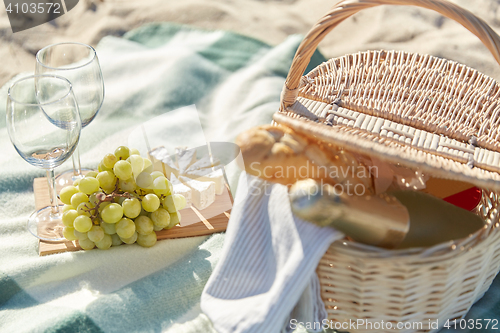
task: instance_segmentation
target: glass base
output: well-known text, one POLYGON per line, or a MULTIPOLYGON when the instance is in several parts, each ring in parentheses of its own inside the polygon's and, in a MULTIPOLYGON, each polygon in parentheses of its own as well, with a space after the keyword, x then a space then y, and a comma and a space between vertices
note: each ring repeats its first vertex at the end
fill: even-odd
POLYGON ((80 178, 83 178, 88 172, 96 170, 94 170, 86 168, 82 168, 82 175, 75 175, 74 170, 68 170, 63 172, 59 174, 55 177, 56 186, 58 193, 59 193, 62 188, 69 185, 72 185, 74 181, 80 178))
MULTIPOLYGON (((29 232, 34 236, 44 241, 55 242, 66 241, 63 235, 64 226, 61 219, 62 214, 57 215, 53 215, 52 211, 50 206, 48 206, 32 213, 28 220, 27 227, 29 232)), ((62 205, 59 205, 60 209, 62 209, 62 205)))

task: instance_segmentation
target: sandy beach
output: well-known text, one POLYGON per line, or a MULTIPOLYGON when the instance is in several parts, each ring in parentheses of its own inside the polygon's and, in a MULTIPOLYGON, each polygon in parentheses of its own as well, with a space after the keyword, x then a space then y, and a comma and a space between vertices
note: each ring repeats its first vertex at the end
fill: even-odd
MULTIPOLYGON (((120 36, 130 30, 147 23, 167 21, 191 25, 207 29, 221 29, 233 31, 259 39, 273 45, 280 43, 290 34, 306 34, 313 24, 337 1, 311 0, 188 0, 182 2, 170 0, 80 0, 77 6, 66 14, 48 23, 13 34, 3 4, 0 11, 0 85, 19 72, 34 70, 34 56, 39 49, 48 44, 65 41, 76 41, 96 46, 102 37, 107 35, 120 36)), ((477 38, 458 24, 431 11, 412 7, 384 6, 360 12, 337 27, 320 45, 320 50, 329 58, 368 49, 393 49, 430 54, 459 61, 495 78, 500 78, 500 68, 486 49, 477 38)), ((485 20, 495 29, 500 30, 500 0, 452 0, 457 4, 466 8, 485 20)))

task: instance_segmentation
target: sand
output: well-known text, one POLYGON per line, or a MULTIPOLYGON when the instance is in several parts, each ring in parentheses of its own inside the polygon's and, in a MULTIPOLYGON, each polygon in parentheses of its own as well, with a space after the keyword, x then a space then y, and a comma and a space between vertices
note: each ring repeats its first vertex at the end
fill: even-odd
MULTIPOLYGON (((201 28, 230 30, 262 40, 273 45, 278 44, 291 34, 306 34, 313 24, 337 1, 313 0, 177 0, 80 0, 77 6, 66 14, 50 22, 31 29, 13 34, 3 5, 0 5, 0 85, 4 83, 19 72, 34 70, 34 55, 39 49, 48 44, 65 41, 77 41, 95 46, 104 35, 120 36, 130 30, 146 23, 167 21, 193 25, 201 28)), ((412 7, 384 6, 361 12, 342 23, 320 44, 320 49, 328 58, 369 49, 405 50, 413 52, 426 53, 459 61, 495 78, 500 78, 500 67, 479 40, 460 25, 431 11, 412 7)), ((496 31, 500 31, 500 0, 452 0, 456 3, 468 9, 489 23, 496 31)))

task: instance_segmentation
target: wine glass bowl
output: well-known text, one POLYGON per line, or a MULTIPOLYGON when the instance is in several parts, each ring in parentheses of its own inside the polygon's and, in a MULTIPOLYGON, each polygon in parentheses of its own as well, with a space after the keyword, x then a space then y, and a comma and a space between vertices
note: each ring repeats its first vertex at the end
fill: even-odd
MULTIPOLYGON (((95 49, 88 45, 74 42, 67 42, 47 46, 38 51, 36 55, 36 61, 35 74, 51 74, 61 76, 70 81, 73 87, 74 94, 77 102, 82 124, 82 128, 88 125, 96 116, 102 105, 104 97, 104 84, 98 58, 95 49)), ((72 184, 75 179, 83 177, 78 147, 74 156, 73 154, 73 170, 65 172, 57 176, 57 182, 61 187, 72 184)), ((84 171, 91 171, 89 168, 84 171)))
POLYGON ((28 230, 37 237, 44 240, 55 241, 63 240, 62 232, 63 228, 55 189, 54 174, 54 168, 60 165, 70 157, 76 148, 80 137, 81 121, 71 84, 67 79, 52 75, 33 75, 20 79, 11 85, 8 91, 6 111, 6 123, 10 139, 16 150, 22 158, 32 165, 46 170, 49 183, 51 206, 42 209, 32 214, 28 221, 28 230))
POLYGON ((36 53, 36 74, 55 74, 66 78, 71 82, 78 105, 83 127, 87 126, 95 117, 102 106, 104 95, 104 87, 101 70, 95 49, 88 45, 79 43, 68 42, 50 45, 43 48, 36 53))
POLYGON ((35 76, 22 79, 13 84, 8 91, 7 120, 8 128, 12 143, 19 154, 28 162, 37 167, 45 169, 55 168, 69 158, 75 149, 79 139, 80 124, 75 119, 74 113, 77 108, 69 81, 55 76, 35 76), (34 80, 42 80, 36 85, 39 89, 35 88, 34 80), (52 98, 47 97, 48 92, 52 92, 52 98), (37 101, 36 95, 41 96, 41 100, 37 101))

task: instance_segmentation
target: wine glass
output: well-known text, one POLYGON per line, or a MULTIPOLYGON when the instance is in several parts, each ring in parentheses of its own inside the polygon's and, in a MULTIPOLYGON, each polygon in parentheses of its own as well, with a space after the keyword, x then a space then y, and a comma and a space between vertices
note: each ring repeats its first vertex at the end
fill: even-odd
MULTIPOLYGON (((104 97, 104 84, 98 58, 95 49, 88 45, 74 42, 66 42, 47 46, 38 51, 36 55, 36 63, 35 74, 50 74, 62 76, 71 82, 78 106, 83 127, 87 126, 96 116, 102 105, 104 97)), ((73 165, 73 169, 62 173, 56 177, 58 185, 61 187, 72 184, 74 180, 83 177, 78 147, 75 156, 72 156, 73 165)), ((92 171, 89 169, 84 169, 83 171, 92 171)))
POLYGON ((28 219, 28 229, 32 234, 40 239, 48 241, 57 241, 64 240, 63 229, 56 191, 54 168, 60 165, 70 157, 76 148, 80 137, 81 121, 71 83, 67 79, 53 75, 32 75, 14 82, 10 87, 8 93, 6 112, 6 120, 8 131, 12 144, 23 159, 35 166, 46 170, 49 188, 51 205, 35 212, 28 219))

